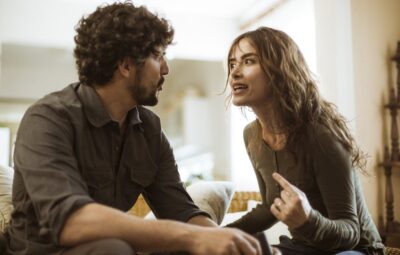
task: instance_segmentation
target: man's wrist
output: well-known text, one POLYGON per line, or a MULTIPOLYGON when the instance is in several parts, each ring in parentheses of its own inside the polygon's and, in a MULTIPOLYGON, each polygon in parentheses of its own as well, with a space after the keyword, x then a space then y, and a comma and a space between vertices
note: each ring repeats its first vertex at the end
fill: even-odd
POLYGON ((198 239, 197 235, 200 230, 201 227, 197 226, 190 225, 186 225, 183 230, 177 238, 176 242, 179 243, 179 250, 183 251, 192 252, 194 247, 196 246, 196 242, 198 239))
POLYGON ((191 218, 187 221, 187 223, 200 226, 209 227, 218 227, 218 223, 217 225, 214 221, 207 217, 203 215, 198 215, 191 218))

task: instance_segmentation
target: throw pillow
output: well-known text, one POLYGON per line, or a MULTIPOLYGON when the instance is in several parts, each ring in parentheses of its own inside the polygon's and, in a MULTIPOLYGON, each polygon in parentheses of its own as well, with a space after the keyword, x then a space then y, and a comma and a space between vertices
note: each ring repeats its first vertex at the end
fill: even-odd
POLYGON ((11 214, 12 208, 13 210, 12 201, 12 185, 14 172, 12 168, 0 165, 0 232, 4 232, 5 229, 8 225, 10 220, 11 214))
POLYGON ((187 187, 187 191, 192 198, 195 204, 202 210, 206 212, 210 215, 212 220, 220 225, 228 209, 229 205, 234 193, 234 184, 230 182, 222 181, 201 181, 193 184, 187 187))
MULTIPOLYGON (((218 224, 221 224, 225 214, 227 212, 229 205, 234 193, 234 184, 230 182, 224 181, 199 181, 187 187, 187 191, 193 200, 196 205, 202 210, 206 212, 210 215, 212 220, 218 224)), ((150 212, 144 219, 154 219, 154 215, 150 212)))

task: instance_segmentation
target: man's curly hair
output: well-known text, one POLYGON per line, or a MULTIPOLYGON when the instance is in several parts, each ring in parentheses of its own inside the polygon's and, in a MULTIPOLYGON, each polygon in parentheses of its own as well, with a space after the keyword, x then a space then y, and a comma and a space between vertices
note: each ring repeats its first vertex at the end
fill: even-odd
POLYGON ((74 52, 80 82, 89 85, 103 85, 111 81, 113 74, 117 67, 119 61, 129 56, 138 67, 142 66, 146 58, 153 54, 161 54, 159 51, 160 47, 166 47, 173 42, 174 31, 168 21, 148 11, 146 7, 136 7, 129 1, 121 3, 116 3, 98 7, 95 12, 86 17, 82 17, 75 29, 77 33, 74 38, 76 45, 74 52))

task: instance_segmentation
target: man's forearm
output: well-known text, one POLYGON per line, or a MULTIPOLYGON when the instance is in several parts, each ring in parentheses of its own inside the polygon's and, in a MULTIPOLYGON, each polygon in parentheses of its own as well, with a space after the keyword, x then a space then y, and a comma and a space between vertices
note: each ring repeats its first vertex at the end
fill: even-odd
POLYGON ((187 223, 189 223, 195 225, 203 226, 208 227, 218 227, 218 226, 214 221, 207 217, 202 215, 198 215, 198 216, 193 217, 188 220, 187 223))
POLYGON ((94 203, 91 203, 79 209, 70 216, 67 221, 60 236, 60 244, 64 246, 73 246, 92 241, 107 238, 115 238, 124 240, 131 244, 134 249, 138 251, 172 251, 187 250, 191 245, 188 236, 191 227, 182 223, 164 220, 153 221, 149 220, 144 220, 109 207, 94 203), (153 246, 156 242, 157 247, 153 246))

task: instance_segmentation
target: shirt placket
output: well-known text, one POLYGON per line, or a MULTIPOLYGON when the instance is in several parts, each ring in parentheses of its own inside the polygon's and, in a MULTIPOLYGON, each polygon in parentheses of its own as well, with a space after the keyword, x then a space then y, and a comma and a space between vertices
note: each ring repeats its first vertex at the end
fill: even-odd
POLYGON ((121 153, 121 149, 122 145, 121 144, 122 140, 118 123, 117 122, 113 122, 111 127, 112 131, 112 147, 111 151, 112 159, 112 164, 114 175, 117 176, 117 172, 118 174, 121 153))

